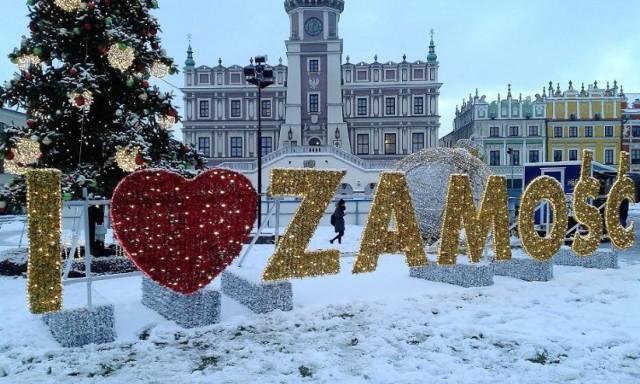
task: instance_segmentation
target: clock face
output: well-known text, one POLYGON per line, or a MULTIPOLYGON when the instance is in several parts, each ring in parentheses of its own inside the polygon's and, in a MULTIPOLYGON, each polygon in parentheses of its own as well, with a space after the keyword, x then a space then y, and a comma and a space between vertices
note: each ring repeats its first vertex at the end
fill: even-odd
POLYGON ((307 19, 304 25, 305 32, 310 35, 314 36, 318 35, 322 32, 323 28, 323 25, 321 20, 315 17, 312 17, 307 19))

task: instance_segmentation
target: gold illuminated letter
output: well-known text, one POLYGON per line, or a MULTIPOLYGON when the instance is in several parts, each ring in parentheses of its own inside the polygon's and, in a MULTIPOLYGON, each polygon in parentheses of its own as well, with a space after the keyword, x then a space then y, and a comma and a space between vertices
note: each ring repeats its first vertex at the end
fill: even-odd
POLYGON ((40 314, 60 310, 62 305, 61 255, 61 206, 62 202, 60 180, 61 182, 61 172, 56 169, 34 169, 26 171, 28 227, 29 245, 27 277, 27 292, 29 308, 32 313, 40 314))
POLYGON ((374 195, 369 215, 363 231, 360 248, 356 255, 352 273, 373 272, 376 268, 379 256, 383 253, 405 253, 407 264, 411 267, 427 266, 428 262, 424 248, 424 245, 416 219, 415 212, 404 173, 400 172, 381 172, 379 184, 374 195), (392 230, 388 230, 392 219, 396 227, 392 230))
POLYGON ((592 152, 584 149, 583 153, 582 164, 579 182, 575 185, 573 196, 573 211, 576 221, 587 226, 589 232, 585 237, 576 231, 571 249, 580 256, 587 256, 594 252, 598 247, 601 241, 603 230, 602 218, 598 208, 588 203, 586 199, 589 198, 596 199, 599 189, 599 184, 598 180, 590 176, 590 172, 592 165, 592 152))
POLYGON ((611 188, 607 200, 605 208, 605 221, 608 233, 612 243, 617 247, 621 249, 625 249, 633 246, 635 234, 634 229, 635 224, 632 221, 626 229, 620 224, 620 207, 624 199, 628 199, 630 203, 635 201, 635 186, 633 180, 625 175, 629 170, 629 153, 622 151, 620 152, 618 173, 616 181, 611 188))
POLYGON ((479 262, 490 230, 493 229, 495 257, 496 261, 505 261, 511 259, 511 252, 509 240, 509 222, 507 207, 506 177, 493 175, 489 177, 488 182, 481 201, 480 208, 476 212, 473 194, 468 175, 455 174, 450 176, 444 210, 444 216, 441 233, 441 243, 438 258, 438 264, 446 265, 455 264, 458 251, 461 226, 464 228, 468 246, 469 258, 471 262, 479 262))
POLYGON ((564 241, 567 228, 567 208, 565 195, 561 185, 556 179, 548 176, 540 176, 533 180, 525 190, 521 200, 520 211, 518 222, 519 233, 523 247, 527 253, 535 259, 541 261, 545 261, 549 259, 558 252, 564 241), (553 213, 553 223, 550 232, 544 237, 539 236, 535 229, 535 223, 534 212, 538 203, 541 200, 547 200, 551 206, 553 213))
POLYGON ((330 202, 337 190, 340 182, 347 171, 304 169, 272 169, 269 190, 271 196, 299 196, 303 198, 287 229, 279 241, 276 248, 265 269, 262 277, 263 281, 271 281, 336 274, 339 272, 339 249, 312 251, 305 251, 308 244, 330 202))

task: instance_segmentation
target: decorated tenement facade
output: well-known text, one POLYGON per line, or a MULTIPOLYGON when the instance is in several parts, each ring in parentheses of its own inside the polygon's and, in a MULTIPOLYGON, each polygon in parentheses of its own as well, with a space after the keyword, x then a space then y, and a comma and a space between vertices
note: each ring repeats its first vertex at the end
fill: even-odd
POLYGON ((425 60, 408 61, 405 55, 400 62, 389 61, 381 62, 376 55, 373 62, 352 62, 348 55, 343 61, 343 42, 339 35, 339 20, 345 4, 344 0, 286 0, 283 6, 289 17, 290 35, 285 42, 287 53, 286 65, 281 58, 275 63, 266 63, 266 67, 274 72, 274 84, 262 90, 259 105, 257 87, 246 82, 242 65, 223 66, 220 59, 217 66, 197 65, 190 44, 184 70, 184 85, 185 105, 183 127, 184 142, 193 144, 207 157, 210 165, 221 165, 242 171, 255 182, 257 175, 257 153, 262 156, 262 177, 266 191, 270 169, 274 167, 307 167, 348 169, 339 192, 345 194, 361 193, 370 194, 374 188, 380 171, 391 167, 396 160, 425 148, 437 146, 440 125, 438 100, 440 88, 439 69, 432 32, 425 60), (261 120, 261 145, 258 151, 257 138, 259 116, 261 120))
MULTIPOLYGON (((453 131, 440 139, 440 145, 451 147, 463 143, 479 147, 484 160, 495 174, 505 175, 514 194, 518 196, 522 189, 523 163, 580 161, 583 149, 593 150, 595 161, 616 167, 623 140, 622 124, 628 132, 627 148, 635 148, 632 133, 634 124, 633 103, 627 103, 627 97, 615 81, 602 87, 598 83, 576 86, 570 81, 567 88, 562 91, 559 83, 554 87, 552 82, 534 97, 513 96, 509 84, 506 99, 498 95, 497 100, 487 101, 485 96, 469 96, 469 100, 463 100, 461 108, 456 107, 453 131), (622 106, 628 107, 626 113, 622 106), (630 116, 625 122, 625 115, 630 116)), ((640 164, 640 142, 639 138, 636 163, 640 164)), ((637 133, 640 138, 640 127, 637 133)))

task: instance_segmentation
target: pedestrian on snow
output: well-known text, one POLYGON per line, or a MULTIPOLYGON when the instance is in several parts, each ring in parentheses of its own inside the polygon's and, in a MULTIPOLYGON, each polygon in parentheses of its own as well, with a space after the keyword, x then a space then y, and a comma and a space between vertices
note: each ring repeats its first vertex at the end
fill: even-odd
POLYGON ((624 199, 621 204, 619 209, 620 219, 620 223, 623 227, 627 228, 627 222, 629 207, 629 201, 628 199, 624 199))
POLYGON ((345 201, 341 198, 336 205, 336 207, 331 217, 331 223, 334 227, 334 231, 338 234, 330 240, 331 245, 336 239, 341 245, 341 239, 344 235, 345 229, 345 222, 344 218, 346 209, 345 201))

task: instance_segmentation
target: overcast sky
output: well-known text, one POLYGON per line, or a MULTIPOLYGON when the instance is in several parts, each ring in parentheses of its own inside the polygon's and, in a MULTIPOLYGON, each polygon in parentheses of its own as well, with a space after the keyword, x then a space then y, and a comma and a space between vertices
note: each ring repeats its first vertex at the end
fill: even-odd
MULTIPOLYGON (((434 27, 436 50, 440 67, 440 80, 443 84, 440 98, 441 136, 451 131, 455 108, 476 89, 490 100, 507 95, 507 84, 511 83, 513 95, 533 96, 551 81, 565 89, 571 79, 575 87, 597 81, 601 87, 614 80, 624 87, 625 93, 640 93, 640 0, 547 0, 525 1, 471 0, 346 0, 340 23, 340 36, 344 42, 343 63, 349 54, 351 62, 371 62, 377 53, 379 62, 400 61, 405 53, 408 61, 426 60, 429 42, 429 29, 434 27)), ((216 66, 219 57, 225 67, 234 64, 247 65, 250 56, 267 53, 270 64, 276 64, 281 56, 287 64, 284 41, 288 36, 288 18, 281 0, 158 0, 160 8, 151 12, 159 19, 162 30, 162 45, 182 69, 186 57, 187 35, 191 33, 196 65, 216 66)), ((3 0, 0 15, 0 83, 9 80, 17 69, 6 57, 19 43, 22 35, 29 35, 26 0, 3 0)), ((178 88, 183 85, 183 77, 181 73, 164 79, 178 88)), ((177 104, 182 107, 181 92, 175 88, 177 104)), ((167 91, 173 89, 168 84, 158 83, 167 91)))

